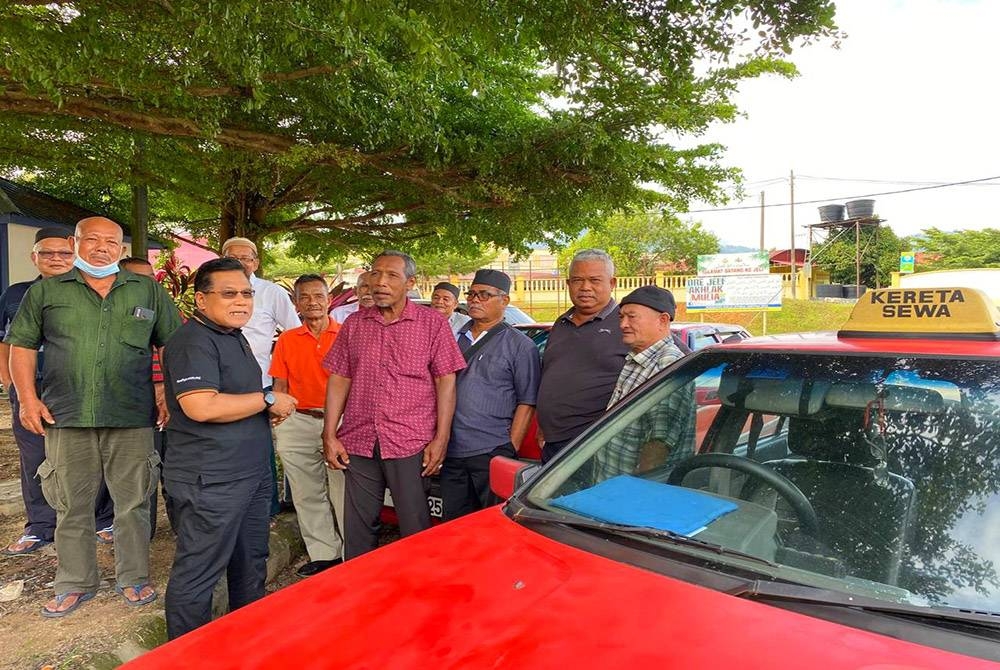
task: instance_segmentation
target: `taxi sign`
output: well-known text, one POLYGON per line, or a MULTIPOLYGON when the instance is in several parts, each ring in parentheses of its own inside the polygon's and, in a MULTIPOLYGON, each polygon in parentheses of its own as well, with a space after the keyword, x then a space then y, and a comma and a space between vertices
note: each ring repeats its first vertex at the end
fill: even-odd
POLYGON ((857 302, 847 322, 837 334, 842 338, 877 337, 928 337, 958 339, 1000 340, 1000 313, 987 295, 980 290, 962 287, 913 289, 891 288, 868 291, 857 302))

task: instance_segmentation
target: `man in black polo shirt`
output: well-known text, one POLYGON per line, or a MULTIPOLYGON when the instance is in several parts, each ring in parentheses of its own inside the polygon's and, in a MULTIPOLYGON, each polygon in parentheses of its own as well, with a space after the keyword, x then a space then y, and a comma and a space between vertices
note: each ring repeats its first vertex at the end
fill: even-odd
POLYGON ((543 358, 537 408, 540 439, 544 439, 541 461, 546 462, 596 420, 605 411, 629 349, 623 342, 619 322, 618 306, 612 295, 616 281, 613 261, 605 251, 594 249, 584 249, 575 254, 569 268, 567 284, 573 308, 559 317, 551 330, 543 358))
POLYGON ((170 416, 164 476, 173 499, 177 538, 177 546, 166 595, 167 636, 172 640, 212 620, 212 589, 225 572, 231 611, 264 596, 271 489, 270 454, 270 427, 294 412, 296 400, 285 393, 263 391, 260 368, 240 328, 250 319, 253 309, 253 290, 238 260, 223 257, 206 262, 198 270, 195 281, 196 313, 166 344, 163 362, 170 416))

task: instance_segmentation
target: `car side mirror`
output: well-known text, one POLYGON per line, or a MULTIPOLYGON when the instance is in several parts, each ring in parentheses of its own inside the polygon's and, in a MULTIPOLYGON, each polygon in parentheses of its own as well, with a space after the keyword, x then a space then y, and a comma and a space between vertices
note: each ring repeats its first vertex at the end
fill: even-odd
POLYGON ((538 469, 538 466, 515 459, 498 456, 490 460, 490 487, 492 492, 503 500, 509 499, 515 490, 527 479, 526 475, 538 469))

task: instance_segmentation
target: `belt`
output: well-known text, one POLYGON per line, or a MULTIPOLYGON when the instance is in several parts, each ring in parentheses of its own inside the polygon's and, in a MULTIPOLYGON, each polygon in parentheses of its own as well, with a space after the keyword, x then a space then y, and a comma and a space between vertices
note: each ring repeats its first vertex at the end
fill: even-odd
POLYGON ((297 413, 313 417, 313 418, 324 419, 325 414, 324 410, 320 409, 296 409, 296 414, 297 413))

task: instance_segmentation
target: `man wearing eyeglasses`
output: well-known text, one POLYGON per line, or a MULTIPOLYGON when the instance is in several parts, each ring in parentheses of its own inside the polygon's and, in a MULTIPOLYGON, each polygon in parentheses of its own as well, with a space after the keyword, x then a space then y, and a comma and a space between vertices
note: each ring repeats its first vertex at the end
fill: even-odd
POLYGON ((490 269, 479 269, 466 296, 471 321, 459 329, 456 339, 468 366, 457 374, 456 407, 447 453, 440 475, 444 520, 450 520, 484 508, 493 502, 489 484, 489 463, 494 456, 514 458, 533 416, 540 376, 540 362, 537 348, 527 336, 507 325, 503 320, 505 308, 509 303, 510 278, 505 273, 490 269))
MULTIPOLYGON (((253 313, 249 321, 241 330, 249 343, 260 369, 263 388, 267 390, 272 389, 272 379, 269 373, 274 338, 277 333, 299 327, 301 322, 287 291, 279 285, 259 277, 255 274, 260 264, 257 246, 252 240, 241 237, 232 237, 225 241, 222 247, 222 256, 235 259, 240 263, 253 291, 253 313)), ((272 489, 271 512, 272 516, 279 512, 275 459, 272 445, 272 472, 275 479, 272 489)))
MULTIPOLYGON (((44 498, 36 473, 45 458, 44 437, 24 429, 19 417, 20 404, 11 379, 9 364, 10 346, 0 342, 0 383, 8 392, 12 408, 12 424, 15 442, 19 448, 22 498, 25 506, 26 522, 22 536, 2 550, 3 555, 23 555, 37 550, 53 542, 56 522, 56 512, 44 498)), ((45 227, 36 232, 30 259, 40 274, 34 280, 11 285, 0 297, 0 341, 4 337, 27 290, 40 280, 65 273, 71 269, 75 254, 71 243, 72 231, 59 227, 45 227)), ((96 501, 95 527, 104 531, 113 526, 113 507, 106 485, 102 482, 96 501)), ((36 368, 36 392, 41 394, 42 366, 43 353, 39 350, 36 368)))

